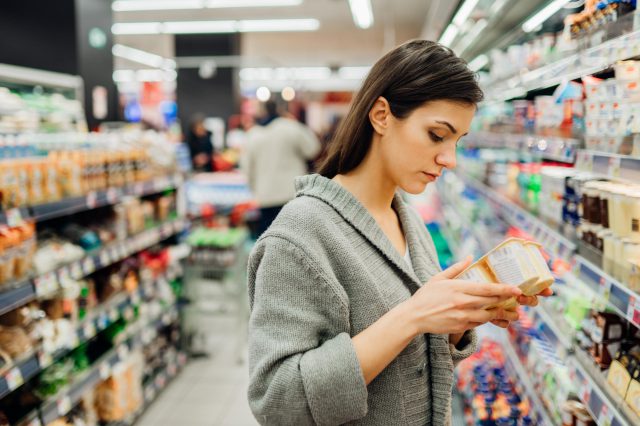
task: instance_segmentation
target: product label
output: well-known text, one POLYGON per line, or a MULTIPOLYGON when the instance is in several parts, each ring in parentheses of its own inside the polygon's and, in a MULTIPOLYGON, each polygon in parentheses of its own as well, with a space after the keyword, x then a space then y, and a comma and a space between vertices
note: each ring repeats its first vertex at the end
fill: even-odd
POLYGON ((634 296, 630 296, 627 308, 627 319, 633 322, 636 326, 640 327, 640 299, 638 299, 634 296))
POLYGON ((517 258, 517 250, 512 243, 502 247, 489 254, 488 261, 497 278, 500 283, 515 285, 518 285, 525 281, 525 277, 517 258))
POLYGON ((459 279, 466 280, 479 283, 491 283, 488 279, 485 274, 480 271, 480 267, 472 267, 463 273, 458 277, 459 279))
POLYGON ((16 208, 12 209, 10 209, 6 211, 6 218, 7 224, 11 227, 16 227, 22 225, 23 221, 23 220, 20 209, 16 208))
POLYGON ((603 426, 611 426, 613 419, 613 411, 609 409, 607 405, 603 405, 599 415, 598 418, 597 424, 603 426))
POLYGON ((590 400, 591 390, 591 386, 588 381, 585 380, 580 387, 579 394, 579 396, 582 402, 586 405, 588 405, 590 400))
POLYGON ((8 387, 11 392, 21 386, 24 382, 23 377, 19 368, 15 367, 10 370, 6 373, 5 378, 8 387))

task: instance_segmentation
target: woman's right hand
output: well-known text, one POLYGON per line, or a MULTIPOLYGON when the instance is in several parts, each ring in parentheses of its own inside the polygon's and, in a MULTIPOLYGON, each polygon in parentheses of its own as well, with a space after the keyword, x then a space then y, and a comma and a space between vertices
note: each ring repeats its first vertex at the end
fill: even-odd
POLYGON ((499 284, 486 284, 453 278, 463 271, 471 262, 471 257, 457 263, 445 270, 435 275, 406 302, 412 319, 418 334, 432 333, 437 334, 453 334, 462 333, 488 322, 493 322, 502 326, 507 322, 518 320, 518 313, 499 308, 490 310, 483 309, 487 306, 504 301, 522 294, 521 290, 514 286, 499 284))

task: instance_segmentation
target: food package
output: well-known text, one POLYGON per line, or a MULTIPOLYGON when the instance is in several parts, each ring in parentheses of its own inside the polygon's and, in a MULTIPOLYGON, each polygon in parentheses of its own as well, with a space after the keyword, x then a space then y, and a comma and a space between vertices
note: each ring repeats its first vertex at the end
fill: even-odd
MULTIPOLYGON (((455 278, 484 283, 496 283, 516 285, 528 296, 536 295, 552 285, 554 279, 541 253, 539 244, 516 238, 511 238, 504 241, 462 272, 455 278)), ((507 309, 514 309, 517 305, 517 301, 513 298, 499 304, 487 306, 487 309, 501 307, 507 309)))

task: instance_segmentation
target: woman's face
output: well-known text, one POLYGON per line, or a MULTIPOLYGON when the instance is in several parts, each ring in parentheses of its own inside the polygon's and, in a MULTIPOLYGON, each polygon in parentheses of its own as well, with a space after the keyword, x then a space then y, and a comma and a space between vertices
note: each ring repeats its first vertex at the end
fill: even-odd
POLYGON ((398 187, 409 193, 416 194, 423 192, 427 184, 436 180, 442 173, 444 169, 453 169, 456 165, 456 146, 461 137, 467 134, 476 109, 474 105, 445 100, 439 100, 427 103, 416 109, 407 117, 401 120, 390 114, 385 131, 381 136, 380 150, 385 171, 398 187))

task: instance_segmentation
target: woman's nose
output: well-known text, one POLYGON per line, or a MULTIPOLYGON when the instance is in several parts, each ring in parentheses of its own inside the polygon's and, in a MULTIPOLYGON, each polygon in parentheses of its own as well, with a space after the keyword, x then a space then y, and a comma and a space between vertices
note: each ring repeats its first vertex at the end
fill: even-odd
POLYGON ((436 156, 436 163, 439 165, 444 167, 448 169, 454 169, 457 163, 456 158, 456 152, 455 148, 449 149, 440 153, 436 156))

